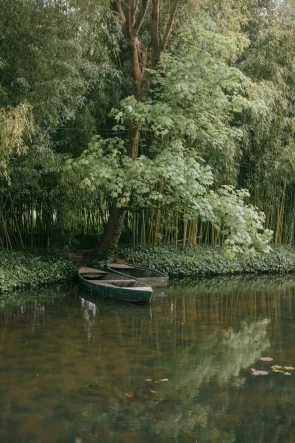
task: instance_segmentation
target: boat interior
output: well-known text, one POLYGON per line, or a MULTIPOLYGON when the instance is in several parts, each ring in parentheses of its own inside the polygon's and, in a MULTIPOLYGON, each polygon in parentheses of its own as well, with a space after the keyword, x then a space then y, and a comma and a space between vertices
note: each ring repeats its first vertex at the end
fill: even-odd
POLYGON ((147 286, 148 285, 143 285, 142 283, 135 280, 91 280, 92 283, 100 285, 98 284, 100 284, 104 286, 113 286, 125 288, 133 288, 140 289, 144 287, 145 290, 147 286))
POLYGON ((86 280, 98 285, 102 284, 105 286, 112 286, 129 288, 133 288, 139 289, 142 287, 148 286, 134 279, 130 279, 129 277, 102 271, 98 270, 85 269, 79 272, 81 277, 86 280))
POLYGON ((119 272, 124 272, 130 276, 136 278, 143 278, 147 277, 149 278, 154 277, 158 278, 159 277, 165 276, 165 275, 155 270, 139 267, 135 267, 127 266, 123 265, 123 266, 116 264, 110 264, 108 265, 111 271, 112 270, 119 272))
POLYGON ((134 281, 134 279, 130 279, 129 277, 121 276, 117 274, 108 273, 101 271, 102 272, 96 271, 98 272, 80 272, 80 275, 85 279, 91 281, 97 280, 101 281, 123 280, 134 281))

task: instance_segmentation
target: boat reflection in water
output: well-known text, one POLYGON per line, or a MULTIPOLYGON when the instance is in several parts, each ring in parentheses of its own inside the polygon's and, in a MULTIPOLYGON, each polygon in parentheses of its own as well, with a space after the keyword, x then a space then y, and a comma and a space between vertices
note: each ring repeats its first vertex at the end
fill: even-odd
POLYGON ((98 316, 100 311, 108 311, 115 314, 119 316, 135 318, 135 319, 143 321, 152 321, 152 308, 150 304, 143 304, 139 305, 130 303, 131 302, 118 301, 101 297, 97 297, 93 295, 89 292, 83 290, 79 290, 79 296, 82 302, 82 306, 84 310, 92 311, 93 316, 98 316))

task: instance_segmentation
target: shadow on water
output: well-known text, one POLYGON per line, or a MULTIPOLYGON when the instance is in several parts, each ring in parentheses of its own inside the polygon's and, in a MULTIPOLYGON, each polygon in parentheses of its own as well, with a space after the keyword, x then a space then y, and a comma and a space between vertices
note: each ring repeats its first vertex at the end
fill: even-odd
POLYGON ((282 275, 271 275, 267 274, 259 275, 247 274, 249 275, 239 275, 217 276, 209 278, 199 277, 194 279, 190 278, 172 280, 170 284, 170 288, 182 288, 187 287, 198 292, 203 292, 208 291, 212 292, 241 289, 246 290, 260 290, 264 289, 271 290, 272 288, 276 290, 283 289, 294 286, 295 279, 295 275, 290 274, 282 275))
POLYGON ((86 443, 99 442, 126 443, 132 441, 146 443, 154 441, 187 443, 194 442, 265 442, 270 443, 295 441, 294 371, 284 369, 295 367, 295 281, 289 276, 285 278, 265 279, 211 279, 185 284, 173 282, 166 290, 155 291, 150 306, 136 306, 97 298, 77 287, 51 288, 22 293, 19 300, 6 297, 7 305, 2 298, 0 316, 0 442, 78 442, 86 443), (250 368, 266 371, 266 376, 253 376, 250 368), (282 372, 272 372, 271 365, 282 365, 282 372), (272 358, 271 362, 261 360, 261 356, 272 358))

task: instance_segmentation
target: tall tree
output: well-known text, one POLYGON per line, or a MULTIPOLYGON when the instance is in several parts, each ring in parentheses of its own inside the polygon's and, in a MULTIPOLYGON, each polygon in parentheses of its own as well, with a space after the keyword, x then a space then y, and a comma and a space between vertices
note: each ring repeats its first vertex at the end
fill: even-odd
POLYGON ((215 193, 210 191, 213 181, 213 175, 210 167, 206 166, 200 156, 209 145, 221 150, 242 134, 240 129, 235 126, 233 117, 247 108, 260 108, 258 103, 248 101, 245 96, 249 81, 239 70, 230 66, 247 42, 243 36, 232 32, 227 35, 218 32, 204 14, 197 24, 192 22, 189 32, 179 25, 177 36, 173 41, 173 54, 165 54, 166 40, 171 32, 177 4, 173 3, 165 29, 160 28, 159 13, 164 12, 164 5, 160 10, 158 2, 143 2, 134 17, 133 27, 139 21, 145 45, 141 45, 138 37, 128 25, 128 19, 133 2, 127 12, 119 1, 116 5, 120 14, 123 32, 130 47, 130 56, 133 62, 134 95, 123 100, 118 110, 113 110, 112 114, 118 123, 116 130, 120 132, 127 128, 128 134, 125 140, 118 136, 109 139, 95 138, 79 159, 68 164, 70 170, 74 171, 76 177, 81 177, 81 185, 90 192, 103 192, 111 205, 110 213, 100 245, 93 251, 100 253, 116 245, 121 232, 126 210, 137 210, 148 205, 156 208, 167 204, 179 210, 184 219, 194 219, 199 216, 217 226, 223 225, 228 245, 240 244, 246 250, 256 245, 265 246, 270 236, 263 229, 262 216, 243 202, 248 193, 235 191, 230 186, 215 193), (144 19, 149 14, 153 26, 149 26, 144 19), (152 34, 155 27, 158 32, 152 34))
MULTIPOLYGON (((127 0, 125 3, 120 0, 114 0, 113 5, 119 16, 123 35, 129 48, 132 68, 133 89, 134 96, 137 101, 144 101, 147 99, 151 81, 151 76, 149 70, 155 70, 161 68, 162 59, 174 22, 177 10, 179 4, 179 0, 174 0, 172 4, 158 0, 127 0), (160 28, 160 15, 168 17, 164 26, 160 28), (150 19, 150 25, 146 27, 144 34, 142 31, 148 18, 150 19), (144 43, 140 37, 140 32, 148 43, 144 43)), ((117 244, 122 231, 126 212, 125 206, 118 205, 118 201, 115 199, 112 204, 107 224, 100 243, 97 248, 93 251, 93 254, 100 253, 112 248, 117 244)), ((131 121, 129 127, 127 138, 127 148, 128 156, 133 160, 137 159, 138 155, 138 146, 140 135, 140 129, 138 125, 135 121, 131 121)))

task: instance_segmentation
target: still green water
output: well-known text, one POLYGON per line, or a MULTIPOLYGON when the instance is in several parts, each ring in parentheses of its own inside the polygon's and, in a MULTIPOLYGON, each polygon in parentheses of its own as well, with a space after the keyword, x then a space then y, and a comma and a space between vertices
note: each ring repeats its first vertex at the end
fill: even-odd
POLYGON ((162 291, 155 292, 151 304, 146 306, 131 306, 91 297, 77 286, 55 287, 7 296, 0 301, 0 443, 35 443, 60 442, 84 443, 101 442, 125 443, 134 442, 199 442, 248 442, 295 442, 295 371, 282 369, 292 375, 271 371, 271 365, 295 367, 295 277, 273 278, 269 277, 252 279, 230 278, 207 280, 185 286, 182 282, 162 291), (251 368, 268 372, 265 376, 253 376, 251 368), (273 358, 271 362, 261 361, 261 357, 273 358))

